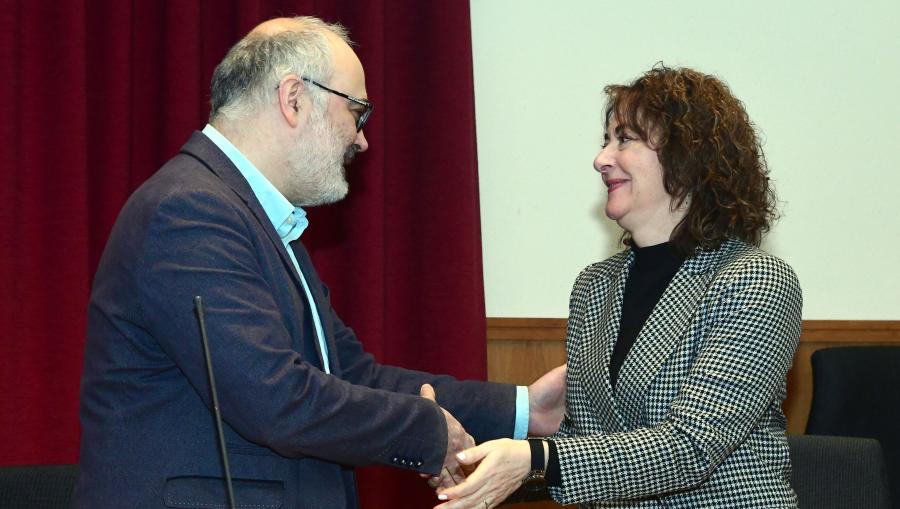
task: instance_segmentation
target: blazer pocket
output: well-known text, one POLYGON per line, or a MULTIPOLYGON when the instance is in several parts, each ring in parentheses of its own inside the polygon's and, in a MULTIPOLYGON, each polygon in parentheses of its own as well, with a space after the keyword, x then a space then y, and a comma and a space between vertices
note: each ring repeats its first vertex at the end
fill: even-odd
POLYGON ((251 456, 261 456, 279 458, 283 459, 284 458, 268 448, 247 443, 237 443, 227 442, 226 446, 229 454, 233 454, 251 456))
MULTIPOLYGON (((227 490, 224 478, 191 476, 167 478, 163 494, 165 503, 168 508, 194 509, 227 508, 227 490)), ((284 495, 284 485, 283 481, 242 479, 233 479, 233 484, 236 508, 253 509, 269 508, 274 509, 282 507, 284 495)))

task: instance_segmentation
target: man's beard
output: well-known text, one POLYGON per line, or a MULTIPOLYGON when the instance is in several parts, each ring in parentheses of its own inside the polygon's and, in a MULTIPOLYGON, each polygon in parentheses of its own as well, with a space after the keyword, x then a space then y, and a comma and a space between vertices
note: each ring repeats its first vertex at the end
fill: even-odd
POLYGON ((294 149, 288 161, 289 175, 285 196, 294 206, 314 206, 337 202, 345 197, 349 189, 344 166, 352 161, 357 151, 356 146, 352 144, 342 148, 340 134, 326 117, 325 109, 316 108, 309 120, 308 127, 294 149))

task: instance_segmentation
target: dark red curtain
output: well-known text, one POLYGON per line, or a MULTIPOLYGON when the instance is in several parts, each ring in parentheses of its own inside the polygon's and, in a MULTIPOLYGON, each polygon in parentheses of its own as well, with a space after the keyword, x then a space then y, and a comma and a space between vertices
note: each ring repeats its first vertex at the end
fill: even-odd
MULTIPOLYGON (((380 361, 469 378, 486 377, 485 329, 475 144, 469 8, 465 1, 375 0, 358 1, 272 0, 133 1, 110 0, 0 1, 0 135, 3 182, 0 188, 0 266, 3 290, 0 305, 0 464, 69 463, 77 461, 79 435, 77 413, 86 306, 91 278, 117 212, 131 192, 177 150, 192 131, 203 127, 208 113, 208 84, 213 68, 230 46, 260 21, 274 16, 304 14, 344 23, 350 30, 367 73, 368 92, 377 109, 365 131, 372 147, 349 169, 351 195, 341 204, 310 210, 311 226, 304 236, 324 280, 330 284, 335 307, 380 361)), ((361 474, 363 508, 429 507, 435 498, 415 474, 371 467, 361 474)))

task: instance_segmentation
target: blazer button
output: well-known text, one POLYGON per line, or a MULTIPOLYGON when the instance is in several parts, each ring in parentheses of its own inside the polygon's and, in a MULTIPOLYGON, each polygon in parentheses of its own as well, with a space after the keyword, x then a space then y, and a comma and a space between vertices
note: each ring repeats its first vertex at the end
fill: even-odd
POLYGON ((391 462, 396 464, 397 462, 398 464, 399 458, 396 456, 395 456, 391 458, 391 462))

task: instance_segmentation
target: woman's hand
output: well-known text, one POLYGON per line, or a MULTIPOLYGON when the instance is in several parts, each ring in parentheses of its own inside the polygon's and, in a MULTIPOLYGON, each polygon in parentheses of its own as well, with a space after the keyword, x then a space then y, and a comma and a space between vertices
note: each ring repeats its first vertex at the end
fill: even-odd
POLYGON ((454 487, 438 490, 438 499, 449 500, 433 509, 490 509, 495 507, 521 486, 522 482, 530 470, 531 460, 530 447, 526 440, 500 439, 486 442, 478 446, 463 451, 456 456, 460 464, 469 466, 477 464, 477 468, 467 477, 465 481, 454 487))

